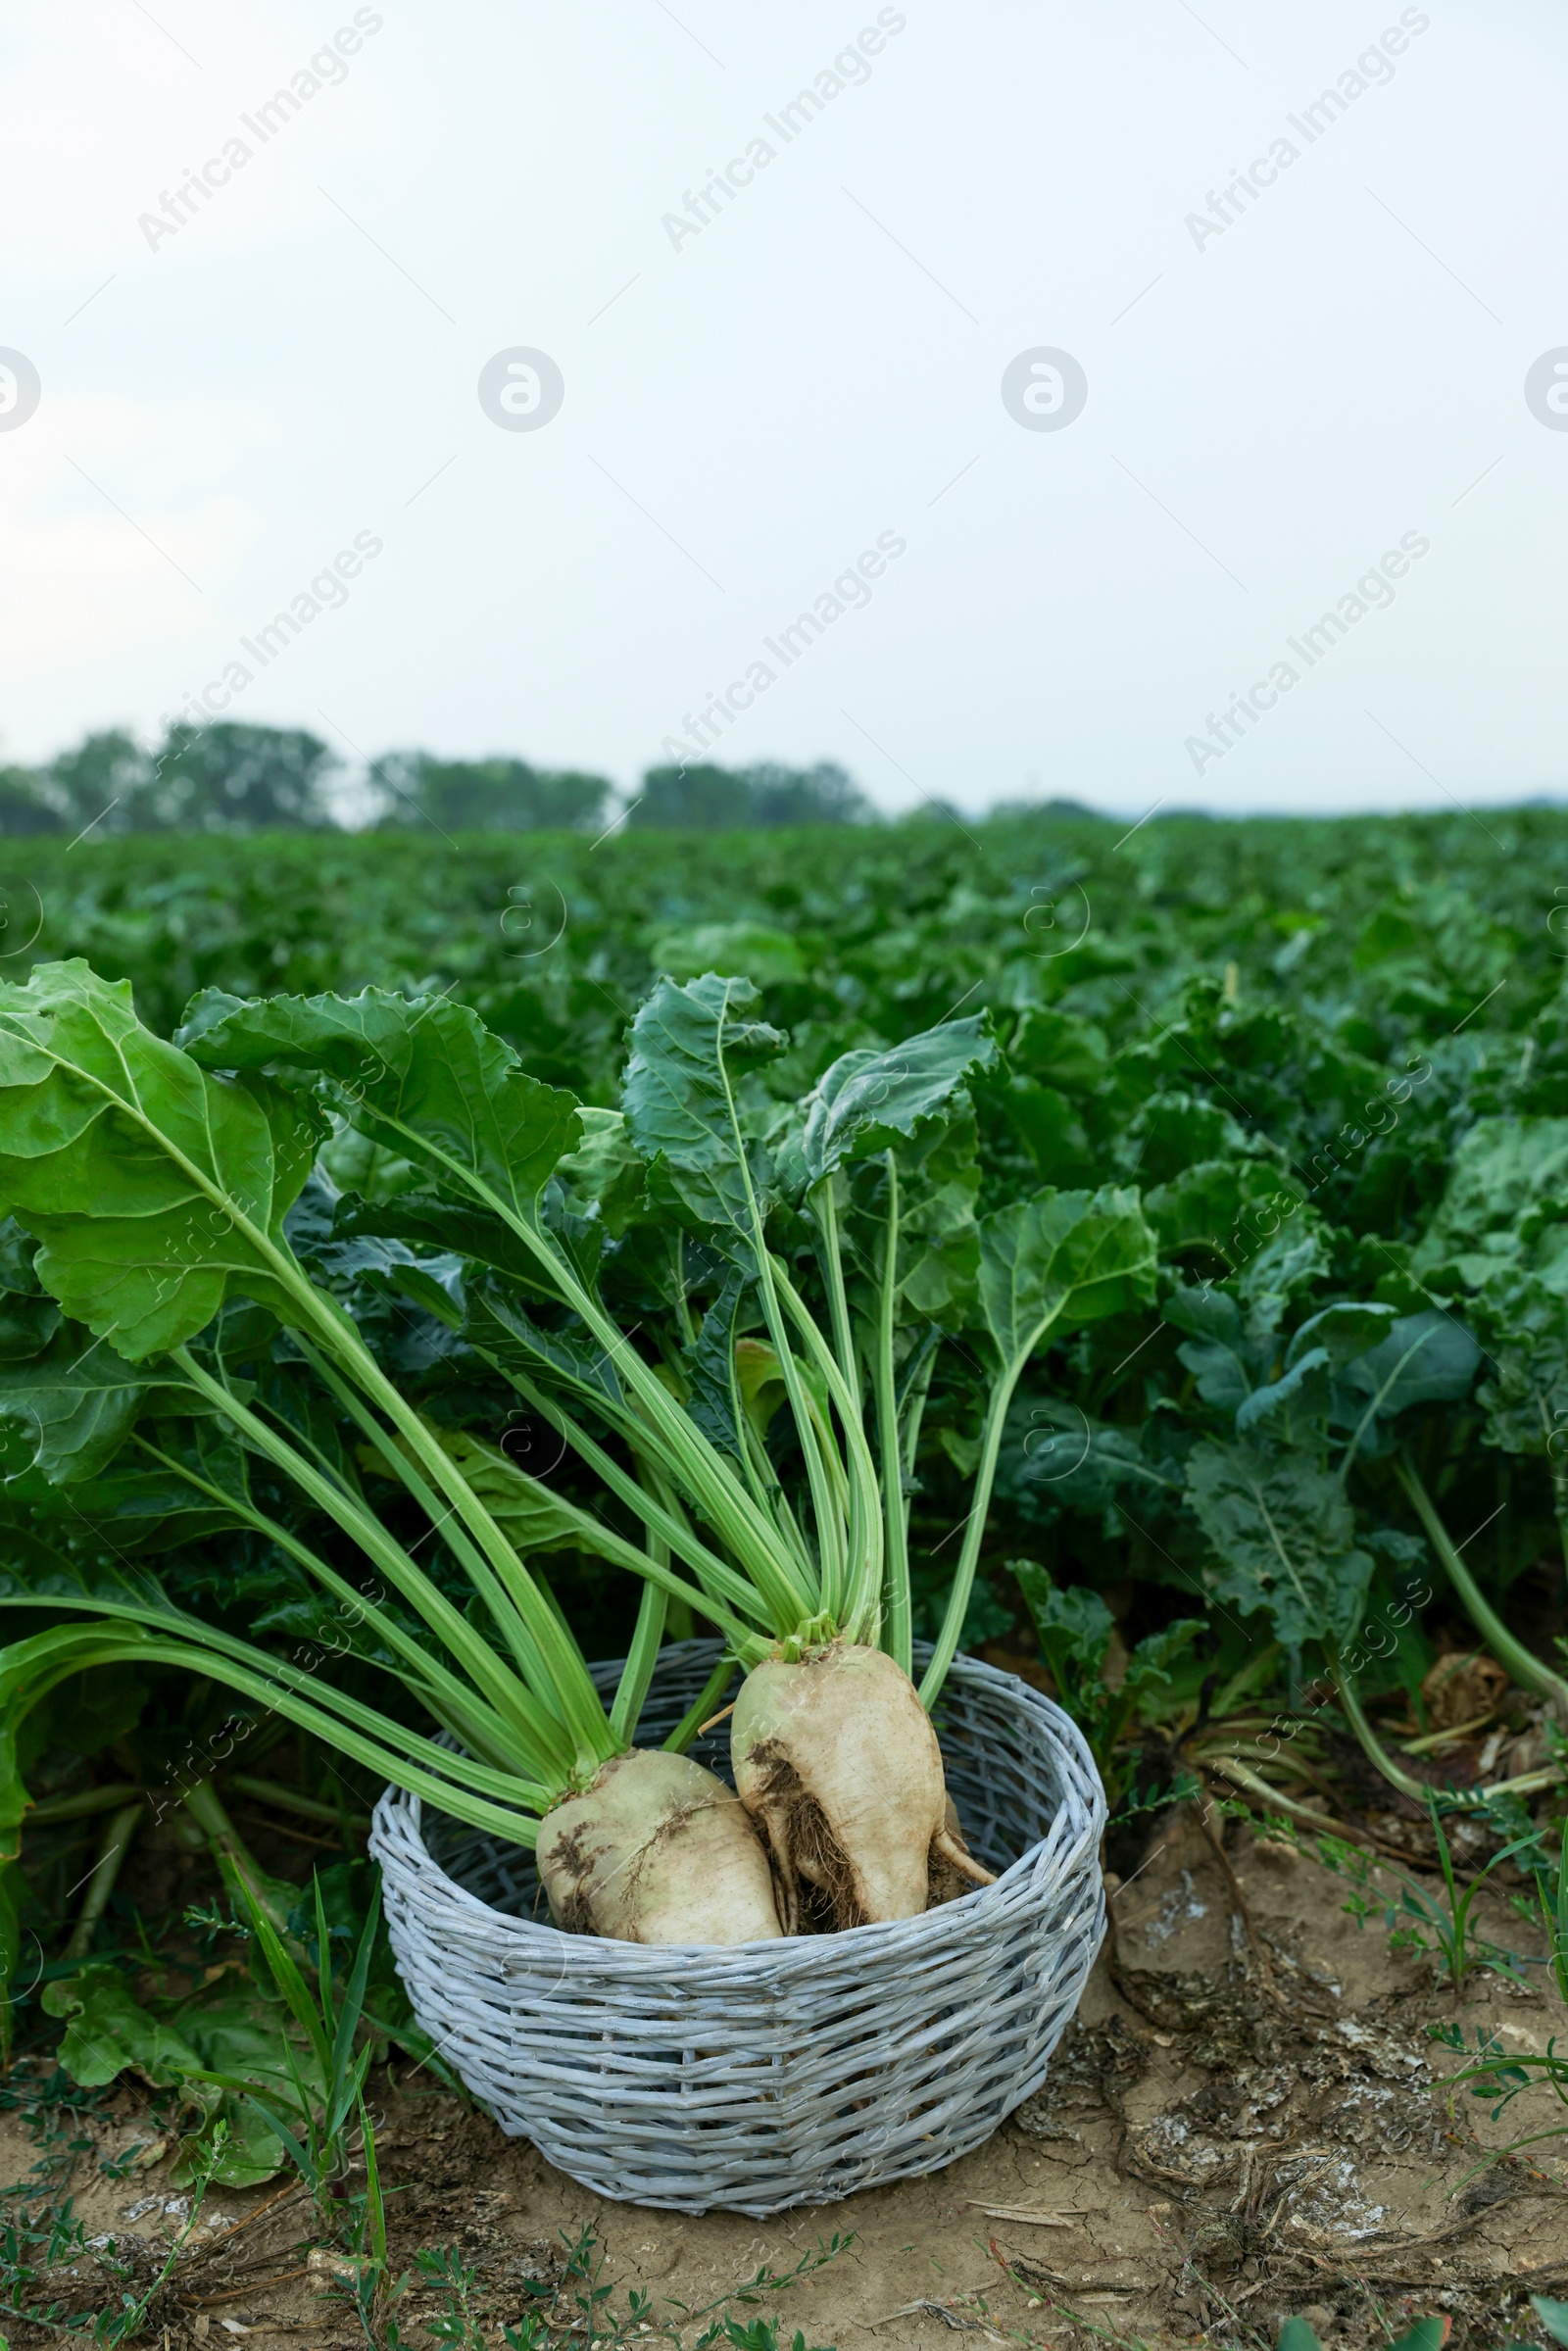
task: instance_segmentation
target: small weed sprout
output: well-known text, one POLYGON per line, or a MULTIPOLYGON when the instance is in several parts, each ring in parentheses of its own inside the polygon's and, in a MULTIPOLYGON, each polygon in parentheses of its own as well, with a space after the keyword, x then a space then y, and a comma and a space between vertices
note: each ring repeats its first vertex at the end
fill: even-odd
POLYGON ((1496 2121, 1517 2096, 1534 2087, 1549 2089, 1564 2114, 1561 2121, 1513 2140, 1489 2155, 1463 2177, 1467 2180, 1507 2156, 1551 2139, 1568 2138, 1568 2050, 1559 2053, 1556 2035, 1549 2037, 1545 2052, 1505 2053, 1500 2036, 1477 2025, 1473 2049, 1467 2044, 1463 2025, 1451 2023, 1428 2027, 1433 2038, 1469 2062, 1435 2085, 1444 2089, 1469 2088, 1471 2095, 1491 2102, 1491 2120, 1496 2121))
POLYGON ((1351 1891, 1342 1907, 1361 1927, 1381 1913, 1390 1935, 1390 1949, 1435 1955, 1440 1977, 1446 1976, 1456 1998, 1475 1970, 1488 1967, 1523 1983, 1520 1957, 1478 1935, 1473 1924, 1476 1900, 1492 1872, 1534 1841, 1524 1837, 1501 1848, 1466 1886, 1460 1887, 1436 1798, 1429 1797, 1428 1810, 1444 1885, 1441 1898, 1402 1868, 1374 1860, 1364 1849, 1328 1836, 1316 1839, 1318 1855, 1326 1867, 1350 1884, 1351 1891), (1397 1890, 1386 1892, 1375 1885, 1374 1873, 1394 1877, 1397 1890))

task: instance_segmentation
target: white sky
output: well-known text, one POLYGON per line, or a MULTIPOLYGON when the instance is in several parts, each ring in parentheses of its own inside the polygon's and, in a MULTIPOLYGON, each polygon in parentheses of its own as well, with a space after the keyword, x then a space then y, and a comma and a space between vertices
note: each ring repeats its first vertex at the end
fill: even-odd
POLYGON ((351 757, 403 745, 597 768, 628 787, 686 719, 760 659, 778 673, 710 756, 842 760, 883 805, 1061 795, 1138 815, 1154 801, 1234 810, 1483 803, 1561 790, 1568 598, 1568 439, 1526 406, 1526 370, 1567 341, 1568 20, 1558 0, 1433 1, 1392 71, 1309 144, 1288 123, 1402 18, 1396 0, 908 0, 880 56, 787 145, 764 124, 878 17, 863 0, 804 0, 766 11, 711 0, 377 2, 358 55, 264 146, 240 124, 354 17, 353 0, 13 0, 1 36, 0 184, 8 222, 0 336, 40 373, 37 413, 0 437, 0 759, 40 759, 94 726, 158 723, 238 659, 254 672, 226 715, 317 727, 351 757), (1006 364, 1034 346, 1066 349, 1088 373, 1088 406, 1065 430, 1024 430, 1002 403, 1006 364), (542 430, 502 431, 479 407, 480 368, 514 345, 548 352, 565 379, 563 409, 542 430), (907 549, 791 668, 762 648, 883 533, 907 549), (266 669, 238 649, 360 533, 383 550, 266 669), (1286 649, 1408 532, 1431 549, 1312 670, 1286 649), (1188 740, 1281 660, 1300 680, 1200 778, 1188 740), (150 248, 140 217, 238 132, 255 152, 184 225, 150 248), (778 153, 715 219, 674 248, 662 217, 760 135, 778 153), (1283 136, 1301 152, 1244 215, 1199 247, 1186 218, 1283 136))

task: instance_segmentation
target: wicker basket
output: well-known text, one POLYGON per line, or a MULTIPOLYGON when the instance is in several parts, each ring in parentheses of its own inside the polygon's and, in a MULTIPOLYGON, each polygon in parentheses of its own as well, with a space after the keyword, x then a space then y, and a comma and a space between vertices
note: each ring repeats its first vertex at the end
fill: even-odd
MULTIPOLYGON (((419 2023, 507 2133, 528 2136, 551 2162, 602 2196, 693 2213, 724 2207, 760 2216, 941 2169, 979 2144, 1043 2082, 1049 2058, 1078 2000, 1104 1929, 1098 1846, 1104 1820, 1104 1794, 1080 1734, 1060 1709, 1018 1680, 962 1655, 954 1662, 936 1716, 948 1780, 972 1849, 1002 1874, 995 1885, 912 1919, 827 1935, 724 1947, 656 1947, 562 1934, 551 1924, 529 1852, 489 1838, 389 1788, 376 1809, 369 1844, 381 1865, 391 1943, 419 2023)), ((640 1743, 658 1744, 700 1692, 718 1653, 716 1642, 692 1641, 663 1650, 639 1729, 640 1743)), ((727 1779, 727 1735, 718 1734, 691 1750, 727 1779)), ((594 1668, 601 1689, 613 1690, 618 1664, 594 1668)))

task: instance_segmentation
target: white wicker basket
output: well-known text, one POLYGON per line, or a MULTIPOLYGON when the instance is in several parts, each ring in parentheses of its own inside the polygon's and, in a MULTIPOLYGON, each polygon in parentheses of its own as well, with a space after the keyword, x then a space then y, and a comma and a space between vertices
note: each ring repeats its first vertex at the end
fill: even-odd
MULTIPOLYGON (((656 1947, 563 1934, 550 1924, 530 1854, 470 1830, 390 1788, 377 1806, 369 1843, 381 1866, 391 1944, 418 2020, 451 2066, 509 2134, 528 2136, 552 2163, 604 2197, 697 2213, 719 2206, 760 2216, 941 2169, 979 2144, 1044 2081, 1048 2060, 1078 2001, 1104 1929, 1099 1851, 1104 1795, 1081 1736, 1062 1710, 1017 1679, 962 1655, 954 1662, 936 1716, 948 1780, 971 1848, 1001 1874, 995 1885, 907 1921, 738 1947, 656 1947)), ((719 1649, 696 1640, 663 1650, 639 1730, 640 1743, 658 1744, 700 1693, 719 1649)), ((727 1733, 718 1733, 692 1751, 727 1778, 727 1733)), ((619 1665, 605 1664, 594 1679, 612 1690, 619 1665)))

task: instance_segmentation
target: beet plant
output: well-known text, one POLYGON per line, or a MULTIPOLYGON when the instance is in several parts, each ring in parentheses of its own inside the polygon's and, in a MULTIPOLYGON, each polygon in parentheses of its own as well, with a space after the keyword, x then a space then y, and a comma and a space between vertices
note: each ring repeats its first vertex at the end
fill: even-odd
POLYGON ((34 1480, 80 1513, 179 1511, 273 1544, 338 1612, 357 1664, 400 1686, 399 1711, 174 1604, 146 1571, 20 1539, 4 1597, 58 1620, 0 1653, 7 1742, 0 1809, 13 1829, 26 1808, 15 1739, 28 1708, 83 1666, 147 1662, 208 1676, 472 1827, 534 1847, 557 1919, 568 1927, 656 1942, 730 1942, 910 1915, 927 1906, 932 1856, 983 1884, 947 1800, 932 1711, 964 1628, 1007 1410, 1024 1366, 1048 1342, 1152 1295, 1155 1246, 1131 1191, 1043 1191, 977 1218, 974 1121, 964 1080, 996 1057, 982 1020, 950 1021, 890 1051, 852 1050, 794 1099, 760 1086, 756 1073, 786 1051, 746 980, 661 981, 636 1017, 618 1112, 542 1083, 466 1007, 369 990, 355 998, 196 999, 172 1044, 141 1025, 128 989, 74 961, 0 990, 0 1203, 60 1326, 0 1380, 0 1401, 31 1434, 34 1480), (944 1621, 916 1690, 907 1544, 912 1456, 936 1356, 950 1338, 990 1359, 973 1490, 944 1621), (386 1306, 417 1315, 457 1366, 480 1367, 561 1442, 570 1475, 546 1484, 455 1409, 426 1410, 401 1370, 386 1306), (569 1548, 639 1580, 638 1618, 620 1684, 607 1706, 537 1558, 569 1548), (715 1627, 726 1646, 708 1692, 661 1751, 638 1750, 634 1734, 671 1609, 715 1627), (684 1751, 740 1666, 731 1740, 739 1797, 684 1751), (329 1165, 370 1172, 361 1193, 339 1193, 318 1162, 329 1165))

